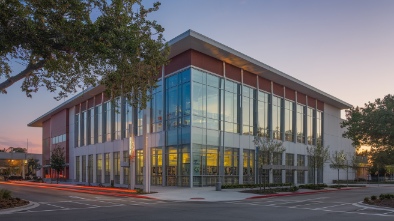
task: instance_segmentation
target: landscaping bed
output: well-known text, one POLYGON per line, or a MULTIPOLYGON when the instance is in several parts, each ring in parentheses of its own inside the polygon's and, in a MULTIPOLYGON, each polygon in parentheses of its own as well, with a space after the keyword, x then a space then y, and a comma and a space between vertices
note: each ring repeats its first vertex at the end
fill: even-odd
POLYGON ((23 200, 19 198, 13 198, 10 191, 4 189, 0 189, 0 210, 5 209, 22 206, 25 205, 29 204, 29 201, 23 200))
POLYGON ((394 194, 382 194, 378 197, 376 196, 372 196, 369 198, 370 197, 365 197, 363 202, 366 204, 372 205, 385 207, 389 207, 394 208, 394 194))

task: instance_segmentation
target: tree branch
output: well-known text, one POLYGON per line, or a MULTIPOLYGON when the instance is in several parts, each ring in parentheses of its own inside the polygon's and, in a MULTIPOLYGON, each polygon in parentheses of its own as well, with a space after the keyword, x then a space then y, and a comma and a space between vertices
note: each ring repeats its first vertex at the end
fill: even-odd
POLYGON ((44 60, 40 60, 39 62, 35 64, 31 64, 31 63, 27 66, 25 70, 22 71, 18 74, 9 78, 2 83, 0 85, 0 90, 2 93, 6 93, 6 88, 10 87, 12 85, 16 82, 26 77, 35 70, 42 68, 46 62, 45 58, 44 60))

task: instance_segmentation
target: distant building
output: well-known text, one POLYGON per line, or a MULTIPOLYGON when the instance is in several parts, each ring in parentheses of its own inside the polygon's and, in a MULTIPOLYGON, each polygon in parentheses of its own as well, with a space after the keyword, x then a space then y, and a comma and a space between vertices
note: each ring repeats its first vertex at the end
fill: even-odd
POLYGON ((38 164, 42 165, 41 164, 42 155, 40 154, 27 153, 11 152, 0 152, 0 176, 8 176, 12 175, 25 177, 25 175, 29 173, 40 177, 42 175, 41 174, 40 170, 35 170, 30 167, 29 169, 28 160, 31 159, 38 159, 38 164))
MULTIPOLYGON (((102 86, 92 88, 79 94, 33 121, 28 126, 43 128, 43 165, 49 165, 50 150, 57 145, 65 148, 68 164, 62 175, 71 180, 86 183, 110 183, 112 179, 116 185, 127 185, 130 179, 127 164, 129 157, 129 126, 132 122, 135 138, 135 182, 142 185, 144 168, 143 153, 144 140, 143 131, 143 114, 147 116, 147 136, 146 141, 150 151, 150 168, 152 185, 197 187, 214 185, 220 177, 223 183, 257 183, 257 175, 253 137, 258 131, 274 139, 282 140, 287 150, 283 153, 274 155, 273 169, 267 172, 269 182, 281 183, 288 182, 300 184, 313 182, 313 176, 308 166, 307 145, 315 145, 320 142, 334 151, 343 149, 348 155, 354 155, 354 150, 350 141, 342 138, 342 134, 340 113, 342 109, 349 109, 351 105, 318 89, 198 33, 189 30, 170 41, 170 63, 163 68, 157 88, 152 91, 153 98, 145 111, 139 111, 132 108, 123 97, 117 98, 114 106, 104 95, 102 86)), ((328 183, 337 178, 337 171, 329 168, 328 162, 323 169, 318 170, 317 181, 328 183)), ((47 177, 54 175, 49 168, 45 168, 43 173, 47 177)), ((350 173, 349 178, 354 178, 354 173, 350 173)), ((341 178, 346 178, 345 174, 341 174, 341 178)))

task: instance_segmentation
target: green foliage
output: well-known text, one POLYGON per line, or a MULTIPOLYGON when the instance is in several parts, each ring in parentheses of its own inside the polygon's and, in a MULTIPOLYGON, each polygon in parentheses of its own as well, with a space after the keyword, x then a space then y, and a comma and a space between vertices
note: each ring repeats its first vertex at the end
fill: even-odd
POLYGON ((302 189, 312 189, 317 190, 326 188, 328 186, 325 184, 305 184, 303 185, 299 185, 299 188, 302 189))
POLYGON ((379 197, 380 200, 389 199, 394 199, 394 194, 380 194, 379 197))
MULTIPOLYGON (((307 146, 307 151, 310 158, 309 159, 308 166, 313 169, 315 170, 319 168, 323 168, 324 164, 325 163, 330 159, 329 150, 329 146, 325 147, 319 143, 315 146, 307 146)), ((316 173, 314 171, 313 174, 313 181, 315 182, 316 173)))
POLYGON ((383 99, 375 99, 375 102, 369 102, 364 105, 364 107, 353 107, 349 110, 346 111, 346 120, 341 123, 341 127, 348 129, 344 132, 343 137, 351 139, 354 146, 359 147, 363 145, 369 146, 373 148, 382 150, 391 149, 394 147, 394 95, 387 94, 383 99))
MULTIPOLYGON (((223 189, 228 189, 245 188, 256 188, 261 187, 261 184, 224 184, 220 187, 223 189)), ((289 187, 293 187, 293 184, 291 183, 269 183, 265 185, 268 187, 284 187, 288 186, 289 187)))
POLYGON ((12 198, 12 192, 6 189, 0 189, 0 200, 4 199, 8 199, 12 198))
POLYGON ((112 99, 120 95, 125 95, 134 107, 145 108, 146 103, 150 98, 147 92, 156 85, 157 77, 160 72, 160 68, 167 63, 169 49, 163 37, 164 28, 155 21, 147 20, 148 16, 159 9, 160 3, 156 1, 151 8, 145 8, 141 0, 77 0, 59 1, 12 0, 8 1, 0 1, 0 77, 8 79, 0 85, 0 91, 6 94, 6 89, 15 82, 24 79, 22 89, 29 97, 41 87, 46 87, 49 91, 58 93, 56 100, 66 97, 71 93, 75 93, 78 88, 85 89, 90 86, 104 85, 108 96, 112 99), (14 74, 10 63, 15 60, 24 65, 25 70, 14 74))
MULTIPOLYGON (((66 162, 64 148, 61 148, 59 145, 52 150, 50 160, 52 170, 53 168, 57 173, 57 175, 59 175, 59 172, 63 170, 65 167, 66 162)), ((57 184, 58 182, 58 176, 57 177, 57 184)))
POLYGON ((369 203, 370 199, 369 197, 365 197, 364 199, 364 203, 369 203))
POLYGON ((371 197, 372 202, 373 200, 374 202, 377 198, 377 196, 373 195, 371 197))

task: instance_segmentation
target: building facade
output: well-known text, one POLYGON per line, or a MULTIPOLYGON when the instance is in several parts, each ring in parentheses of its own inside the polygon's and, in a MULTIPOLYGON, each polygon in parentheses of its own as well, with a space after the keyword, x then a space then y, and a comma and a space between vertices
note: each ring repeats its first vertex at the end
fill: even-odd
MULTIPOLYGON (((355 152, 349 140, 342 138, 340 111, 351 107, 351 105, 215 41, 193 31, 189 30, 169 42, 171 48, 169 65, 163 67, 158 82, 158 87, 151 91, 152 99, 145 110, 134 109, 125 98, 120 97, 111 102, 103 94, 104 88, 100 86, 87 90, 67 101, 30 123, 29 126, 43 127, 43 162, 49 162, 51 149, 58 145, 66 149, 68 166, 64 172, 64 177, 78 182, 98 184, 114 182, 115 185, 128 185, 131 181, 138 185, 143 183, 148 174, 151 185, 178 186, 194 187, 215 185, 218 181, 229 184, 255 183, 259 182, 256 162, 256 148, 253 142, 254 136, 258 133, 270 138, 282 141, 286 150, 282 153, 274 153, 272 164, 264 177, 268 182, 279 183, 289 182, 297 184, 312 183, 314 178, 312 171, 308 165, 307 146, 322 144, 330 147, 330 151, 344 150, 351 157, 355 152), (131 158, 132 167, 128 166, 131 158)), ((337 176, 337 171, 329 168, 329 162, 317 172, 317 182, 331 183, 337 176)), ((44 174, 51 177, 49 168, 44 174)), ((351 172, 350 179, 355 176, 351 172)))

